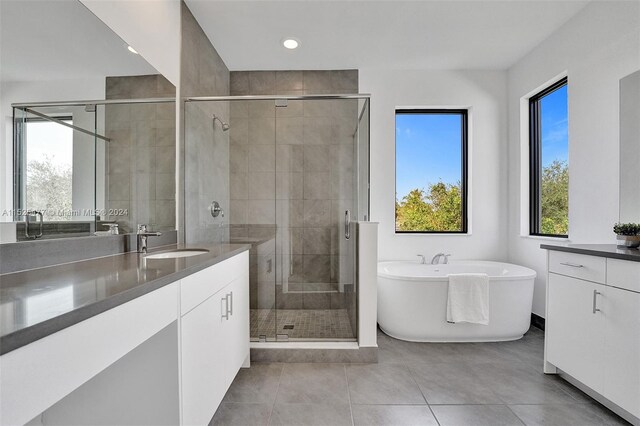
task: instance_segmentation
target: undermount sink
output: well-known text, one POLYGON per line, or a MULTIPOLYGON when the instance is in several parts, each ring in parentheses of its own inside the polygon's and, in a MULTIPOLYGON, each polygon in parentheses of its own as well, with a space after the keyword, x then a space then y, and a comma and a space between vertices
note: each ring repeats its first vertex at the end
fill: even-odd
POLYGON ((147 259, 168 259, 188 257, 204 254, 208 253, 210 251, 206 249, 183 249, 179 250, 175 250, 166 252, 151 254, 144 257, 147 259))

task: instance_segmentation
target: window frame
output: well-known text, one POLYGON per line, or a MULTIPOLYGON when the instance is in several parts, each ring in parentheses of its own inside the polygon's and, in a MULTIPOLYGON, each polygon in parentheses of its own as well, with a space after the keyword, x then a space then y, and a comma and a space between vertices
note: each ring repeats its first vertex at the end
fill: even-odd
MULTIPOLYGON (((30 117, 16 118, 16 108, 13 108, 13 150, 14 154, 13 171, 13 194, 14 216, 14 221, 20 220, 22 216, 15 213, 26 209, 26 149, 25 145, 26 141, 28 124, 35 122, 51 122, 41 117, 30 117)), ((63 115, 52 115, 53 118, 73 124, 73 116, 68 113, 63 115)))
POLYGON ((540 223, 542 204, 541 199, 542 165, 541 156, 542 158, 541 121, 540 101, 546 96, 563 87, 568 86, 568 77, 565 76, 557 81, 536 93, 529 98, 529 235, 532 236, 569 239, 569 234, 548 234, 541 232, 540 223))
MULTIPOLYGON (((461 190, 462 200, 461 204, 462 216, 462 229, 457 231, 406 231, 398 230, 395 223, 395 200, 394 203, 394 231, 395 235, 417 234, 427 234, 444 235, 448 234, 461 235, 469 234, 468 229, 468 148, 469 108, 396 108, 394 116, 396 123, 398 115, 411 114, 440 114, 461 115, 461 190)), ((394 188, 397 197, 397 171, 398 167, 397 158, 397 139, 395 140, 394 161, 395 170, 394 179, 394 188)))

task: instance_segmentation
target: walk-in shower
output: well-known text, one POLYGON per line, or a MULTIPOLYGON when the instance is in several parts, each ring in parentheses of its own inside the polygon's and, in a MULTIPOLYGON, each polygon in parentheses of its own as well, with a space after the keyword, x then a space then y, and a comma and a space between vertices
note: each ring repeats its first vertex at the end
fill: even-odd
POLYGON ((369 219, 369 96, 355 95, 243 96, 192 98, 185 103, 185 233, 187 243, 206 241, 251 243, 250 260, 251 341, 337 340, 354 341, 357 337, 356 222, 369 219), (215 199, 226 214, 213 218, 208 208, 215 199))

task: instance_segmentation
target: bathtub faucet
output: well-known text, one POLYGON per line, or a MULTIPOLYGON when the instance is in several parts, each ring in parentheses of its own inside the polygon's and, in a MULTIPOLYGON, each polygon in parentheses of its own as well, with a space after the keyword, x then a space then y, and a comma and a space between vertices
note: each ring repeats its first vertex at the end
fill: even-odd
POLYGON ((431 263, 432 264, 440 264, 440 259, 442 258, 445 260, 441 263, 445 264, 448 264, 448 258, 452 255, 450 254, 438 253, 432 258, 431 263))

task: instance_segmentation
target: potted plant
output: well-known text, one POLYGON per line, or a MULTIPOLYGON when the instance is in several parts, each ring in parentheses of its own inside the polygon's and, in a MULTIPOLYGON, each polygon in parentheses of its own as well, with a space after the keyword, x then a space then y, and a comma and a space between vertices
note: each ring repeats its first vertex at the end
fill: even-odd
POLYGON ((640 224, 634 223, 616 223, 613 229, 617 236, 619 243, 618 245, 627 248, 636 248, 640 247, 640 224))

